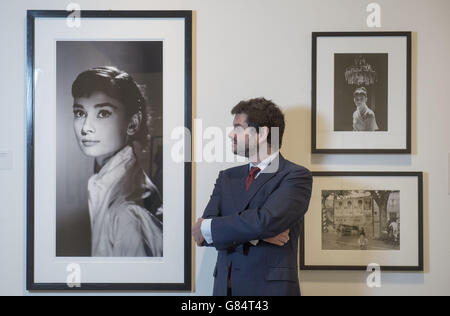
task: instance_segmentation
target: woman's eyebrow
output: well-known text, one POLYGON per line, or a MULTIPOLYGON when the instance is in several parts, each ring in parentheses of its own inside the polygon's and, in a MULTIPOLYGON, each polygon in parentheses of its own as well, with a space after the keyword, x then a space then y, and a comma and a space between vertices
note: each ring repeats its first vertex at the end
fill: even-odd
POLYGON ((83 105, 75 103, 74 105, 73 103, 73 108, 82 109, 84 109, 83 105))
POLYGON ((106 102, 107 103, 103 103, 97 104, 93 107, 96 108, 110 107, 117 110, 118 108, 118 107, 110 103, 106 102))

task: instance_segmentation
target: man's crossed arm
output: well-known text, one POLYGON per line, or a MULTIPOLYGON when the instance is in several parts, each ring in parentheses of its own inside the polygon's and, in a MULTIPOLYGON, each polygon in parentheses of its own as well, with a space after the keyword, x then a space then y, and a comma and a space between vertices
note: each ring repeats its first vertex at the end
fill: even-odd
MULTIPOLYGON (((203 218, 199 218, 197 222, 193 227, 192 230, 192 234, 197 245, 200 247, 205 245, 205 239, 201 230, 201 225, 204 219, 203 218)), ((286 244, 290 239, 289 234, 290 230, 288 228, 287 230, 283 232, 276 236, 268 238, 265 238, 264 241, 278 246, 282 246, 286 244)))
POLYGON ((249 209, 232 215, 224 216, 220 213, 221 195, 221 183, 222 175, 220 174, 215 186, 214 192, 202 218, 193 226, 192 233, 197 244, 201 246, 204 242, 204 238, 201 232, 201 225, 203 218, 208 218, 212 219, 211 226, 213 234, 213 246, 219 250, 228 248, 231 246, 244 243, 253 240, 264 240, 268 242, 280 245, 284 242, 288 241, 289 234, 288 229, 302 218, 308 209, 312 185, 312 175, 305 169, 301 169, 287 174, 280 187, 271 194, 264 205, 260 208, 249 209))

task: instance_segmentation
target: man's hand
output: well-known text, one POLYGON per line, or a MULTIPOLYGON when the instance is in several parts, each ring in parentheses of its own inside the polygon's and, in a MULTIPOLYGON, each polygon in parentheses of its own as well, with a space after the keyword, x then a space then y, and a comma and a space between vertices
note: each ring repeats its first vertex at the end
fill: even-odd
POLYGON ((264 239, 264 241, 278 246, 284 246, 289 240, 289 234, 290 230, 289 229, 274 237, 264 239))
POLYGON ((192 236, 193 236, 196 243, 198 247, 202 246, 202 245, 205 240, 201 231, 201 224, 203 220, 203 218, 199 218, 197 222, 192 228, 192 236))

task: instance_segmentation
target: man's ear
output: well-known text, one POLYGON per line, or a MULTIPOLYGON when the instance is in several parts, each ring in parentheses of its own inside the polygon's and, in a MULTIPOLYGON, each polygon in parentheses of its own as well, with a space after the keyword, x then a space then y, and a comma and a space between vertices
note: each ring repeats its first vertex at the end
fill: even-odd
POLYGON ((130 122, 127 129, 127 133, 130 137, 131 136, 135 135, 138 131, 140 127, 142 120, 142 114, 140 111, 137 113, 133 114, 132 118, 131 116, 130 122))

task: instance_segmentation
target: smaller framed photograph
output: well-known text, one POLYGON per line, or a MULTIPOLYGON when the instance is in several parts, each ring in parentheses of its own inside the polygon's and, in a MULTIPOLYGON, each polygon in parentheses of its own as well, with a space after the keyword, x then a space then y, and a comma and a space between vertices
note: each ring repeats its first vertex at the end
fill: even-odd
POLYGON ((313 172, 314 184, 309 210, 305 216, 300 246, 300 264, 302 270, 366 270, 369 265, 376 264, 384 271, 423 271, 423 174, 419 172, 313 172))
POLYGON ((342 32, 340 33, 312 33, 312 153, 324 154, 331 153, 360 153, 407 154, 411 153, 411 32, 342 32))

